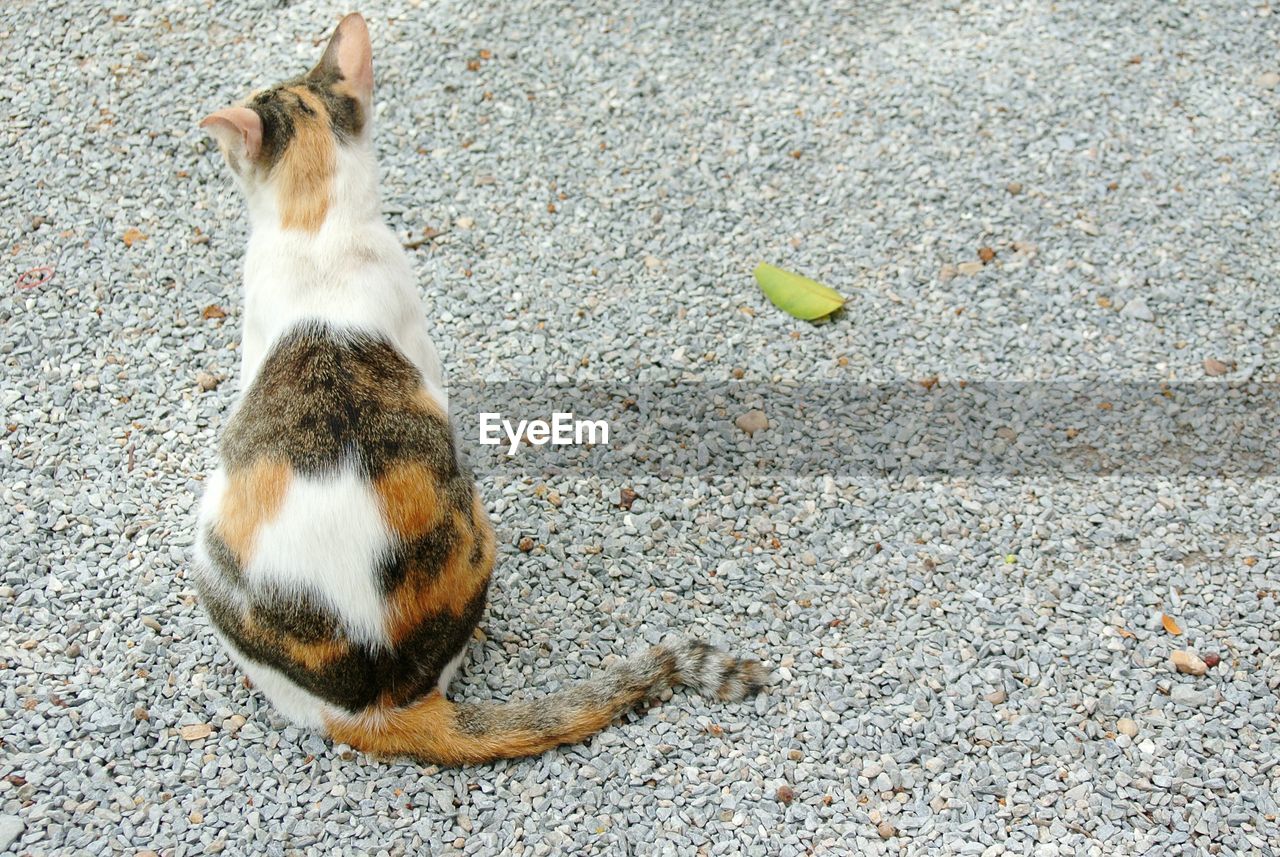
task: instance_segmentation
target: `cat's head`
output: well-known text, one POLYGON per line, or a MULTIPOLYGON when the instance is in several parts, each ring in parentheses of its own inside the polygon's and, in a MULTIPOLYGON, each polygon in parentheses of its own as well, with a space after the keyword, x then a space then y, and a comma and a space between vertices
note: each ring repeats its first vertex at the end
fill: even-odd
POLYGON ((253 202, 273 208, 283 228, 318 231, 343 181, 340 173, 350 165, 373 161, 370 142, 373 80, 370 39, 366 23, 360 14, 349 14, 340 22, 318 64, 305 74, 255 92, 238 105, 217 110, 199 124, 215 138, 237 180, 253 202))

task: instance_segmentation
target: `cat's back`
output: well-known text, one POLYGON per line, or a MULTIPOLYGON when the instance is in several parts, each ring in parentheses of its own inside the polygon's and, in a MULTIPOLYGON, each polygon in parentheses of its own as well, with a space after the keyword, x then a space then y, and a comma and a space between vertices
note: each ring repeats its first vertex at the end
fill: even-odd
POLYGON ((219 469, 210 480, 202 506, 201 545, 208 560, 202 587, 214 623, 243 657, 266 663, 327 700, 352 710, 385 690, 409 700, 432 684, 468 635, 482 608, 493 547, 487 518, 470 476, 459 464, 447 416, 424 384, 421 373, 387 338, 308 323, 300 325, 275 342, 228 423, 222 437, 219 469))
POLYGON ((221 443, 221 461, 227 468, 239 468, 264 458, 285 463, 302 474, 321 474, 357 464, 375 482, 406 463, 425 467, 446 478, 458 471, 454 444, 445 413, 426 386, 418 369, 384 336, 339 330, 321 324, 303 323, 281 337, 269 353, 228 424, 221 443))

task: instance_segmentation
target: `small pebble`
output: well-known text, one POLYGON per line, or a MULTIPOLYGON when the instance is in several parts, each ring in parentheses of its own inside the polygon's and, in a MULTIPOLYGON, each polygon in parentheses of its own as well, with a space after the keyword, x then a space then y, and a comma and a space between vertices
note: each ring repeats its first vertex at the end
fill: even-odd
POLYGON ((1171 655, 1171 663, 1177 672, 1198 676, 1204 675, 1207 667, 1206 662, 1190 651, 1182 650, 1175 650, 1171 655))
POLYGON ((753 410, 742 414, 735 419, 735 424, 738 428, 749 436, 754 436, 757 432, 761 432, 769 428, 769 422, 764 412, 757 410, 753 410))
POLYGON ((25 829, 25 823, 22 818, 16 815, 0 815, 0 852, 4 852, 21 836, 25 829))
POLYGON ((1224 375, 1231 371, 1231 367, 1227 364, 1215 358, 1206 358, 1203 363, 1203 367, 1205 374, 1212 377, 1224 375))

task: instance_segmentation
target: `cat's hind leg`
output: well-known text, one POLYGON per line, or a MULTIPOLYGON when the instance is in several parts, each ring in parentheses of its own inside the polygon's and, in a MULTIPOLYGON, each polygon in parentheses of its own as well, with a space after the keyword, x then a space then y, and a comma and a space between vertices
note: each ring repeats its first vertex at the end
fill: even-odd
POLYGON ((466 655, 466 646, 460 652, 443 667, 437 685, 438 690, 441 695, 448 698, 448 686, 466 655))

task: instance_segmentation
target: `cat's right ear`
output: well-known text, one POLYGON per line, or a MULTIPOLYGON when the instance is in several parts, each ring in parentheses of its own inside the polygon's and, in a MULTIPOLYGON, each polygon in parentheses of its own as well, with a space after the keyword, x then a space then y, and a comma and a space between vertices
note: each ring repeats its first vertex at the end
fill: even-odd
POLYGON ((364 18, 357 12, 344 17, 335 30, 320 61, 309 75, 313 77, 333 75, 339 78, 350 87, 351 93, 368 106, 372 98, 373 84, 372 52, 369 32, 364 18))
POLYGON ((262 138, 262 121, 258 113, 246 107, 232 107, 216 111, 201 121, 200 127, 212 134, 228 151, 247 163, 252 163, 260 153, 262 138))

